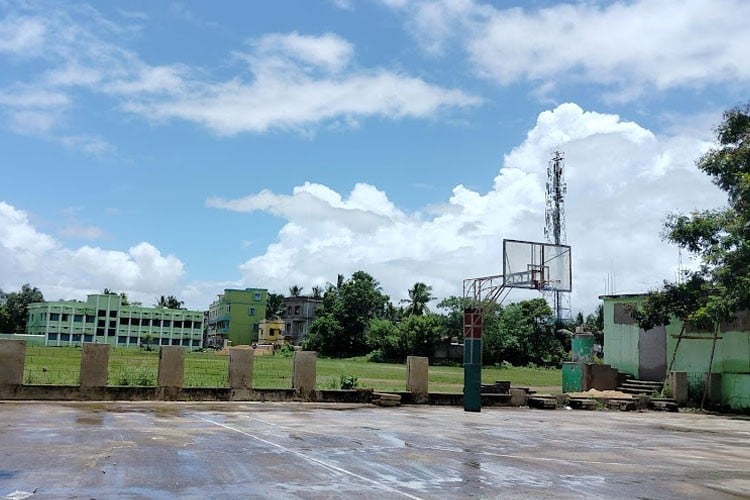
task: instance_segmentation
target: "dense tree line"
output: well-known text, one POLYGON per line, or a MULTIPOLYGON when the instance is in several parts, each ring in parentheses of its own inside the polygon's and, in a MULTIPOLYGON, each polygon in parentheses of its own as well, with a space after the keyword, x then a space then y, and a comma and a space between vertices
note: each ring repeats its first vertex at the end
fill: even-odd
MULTIPOLYGON (((330 284, 323 295, 323 302, 311 327, 303 348, 317 351, 325 356, 342 357, 368 355, 370 359, 377 361, 403 362, 408 355, 418 355, 433 358, 439 345, 463 339, 463 311, 470 304, 462 297, 449 297, 436 304, 440 313, 430 311, 428 303, 434 300, 430 285, 418 282, 408 292, 408 298, 399 302, 400 306, 394 305, 382 291, 377 280, 365 272, 357 271, 349 280, 339 275, 336 285, 330 284)), ((564 327, 574 328, 575 324, 561 325, 555 321, 552 310, 544 299, 537 298, 503 306, 484 304, 483 360, 487 364, 510 363, 514 365, 558 365, 567 355, 570 345, 569 333, 564 327)), ((578 325, 586 325, 589 330, 601 330, 598 326, 600 314, 589 315, 585 320, 581 313, 578 325)))
MULTIPOLYGON (((408 297, 395 304, 383 292, 377 280, 364 271, 357 271, 348 279, 339 274, 335 283, 329 283, 325 288, 313 287, 313 295, 321 298, 322 302, 304 345, 305 349, 314 350, 325 356, 346 357, 368 355, 373 361, 402 362, 410 355, 424 356, 434 359, 437 349, 451 342, 461 342, 463 338, 463 313, 469 302, 460 297, 448 297, 437 303, 434 313, 428 304, 436 300, 429 284, 416 282, 407 292, 408 297)), ((555 323, 552 311, 544 299, 537 298, 503 306, 484 304, 483 360, 487 364, 510 363, 514 365, 558 365, 565 357, 569 349, 569 338, 560 324, 555 323)), ((28 303, 45 301, 40 290, 25 284, 19 292, 0 294, 0 333, 25 333, 28 303)), ((266 313, 268 319, 284 317, 284 295, 269 292, 266 313)), ((602 326, 601 306, 596 313, 585 318, 580 313, 576 324, 586 324, 590 331, 601 332, 602 326)), ((158 297, 154 307, 181 308, 184 303, 172 295, 158 297)), ((128 299, 127 294, 105 289, 104 293, 121 296, 123 304, 141 305, 128 299)), ((292 296, 299 296, 304 289, 295 284, 289 291, 292 296)))

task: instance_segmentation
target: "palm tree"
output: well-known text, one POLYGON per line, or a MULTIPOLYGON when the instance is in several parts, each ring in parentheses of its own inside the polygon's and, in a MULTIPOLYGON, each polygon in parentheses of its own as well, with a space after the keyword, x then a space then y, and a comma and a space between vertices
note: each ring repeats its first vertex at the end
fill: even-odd
POLYGON ((290 296, 295 297, 299 297, 301 294, 303 289, 304 288, 297 285, 293 285, 293 286, 289 288, 289 290, 290 296))
POLYGON ((408 292, 409 298, 407 299, 403 299, 399 302, 408 304, 405 311, 407 315, 422 315, 429 312, 427 305, 428 302, 436 298, 436 297, 431 296, 432 287, 421 282, 416 282, 408 292))
POLYGON ((185 302, 178 299, 174 296, 170 295, 166 297, 163 294, 155 304, 155 307, 173 309, 181 309, 185 302))
POLYGON ((345 281, 345 277, 342 273, 337 275, 337 280, 336 284, 335 284, 328 282, 326 285, 325 289, 326 293, 335 291, 340 290, 343 285, 345 281))
POLYGON ((283 317, 285 312, 284 305, 284 296, 281 294, 277 294, 272 292, 268 294, 267 298, 266 313, 266 319, 270 320, 275 319, 279 319, 283 317))
POLYGON ((312 287, 312 297, 316 299, 318 299, 322 298, 324 292, 323 287, 317 285, 312 287))

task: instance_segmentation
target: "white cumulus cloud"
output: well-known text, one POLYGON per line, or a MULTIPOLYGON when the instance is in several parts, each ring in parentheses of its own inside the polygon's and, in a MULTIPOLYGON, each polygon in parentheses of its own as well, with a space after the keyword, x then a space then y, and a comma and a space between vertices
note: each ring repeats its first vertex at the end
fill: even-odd
POLYGON ((28 213, 0 200, 0 288, 7 291, 16 290, 22 283, 29 283, 40 288, 49 300, 82 298, 87 294, 107 288, 126 292, 133 298, 150 304, 155 295, 168 293, 176 288, 185 272, 183 263, 174 255, 164 255, 150 243, 141 242, 125 251, 103 249, 87 245, 77 248, 68 248, 51 236, 37 230, 31 222, 28 213))
POLYGON ((456 43, 465 50, 476 73, 504 85, 522 82, 536 83, 542 93, 550 93, 558 83, 598 84, 608 89, 607 96, 631 101, 651 89, 662 90, 718 84, 730 84, 750 81, 750 65, 745 63, 750 37, 745 21, 750 15, 750 4, 743 0, 640 0, 625 2, 570 2, 541 7, 534 6, 502 8, 496 4, 471 0, 440 0, 436 1, 418 1, 398 6, 398 12, 405 12, 407 27, 427 53, 441 55, 448 44, 456 43))
POLYGON ((152 120, 180 119, 201 124, 221 135, 233 135, 244 132, 261 133, 271 129, 298 130, 337 120, 350 121, 374 116, 392 119, 415 118, 430 118, 447 109, 477 106, 482 99, 457 89, 447 89, 418 78, 380 68, 361 70, 352 66, 354 50, 351 44, 336 35, 306 36, 293 33, 268 35, 253 43, 251 52, 234 54, 247 63, 247 71, 228 81, 213 83, 184 79, 184 91, 157 97, 146 94, 135 94, 122 108, 152 120))
POLYGON ((443 204, 428 211, 410 213, 395 206, 385 192, 372 185, 358 184, 349 194, 340 194, 327 187, 309 182, 297 187, 291 194, 277 194, 267 190, 238 199, 207 199, 207 206, 242 212, 266 211, 287 220, 276 240, 265 251, 241 265, 244 282, 313 285, 333 281, 339 272, 348 275, 360 268, 373 274, 394 299, 402 297, 416 280, 430 283, 439 297, 461 293, 461 280, 470 277, 502 273, 502 238, 543 241, 546 167, 553 149, 560 148, 566 153, 568 186, 567 207, 568 241, 573 249, 573 309, 589 312, 594 309, 608 275, 615 274, 618 292, 642 292, 659 285, 662 279, 674 279, 677 263, 677 250, 659 239, 666 213, 719 206, 725 198, 694 166, 694 160, 711 145, 706 136, 684 135, 661 136, 615 115, 585 111, 572 102, 541 113, 523 143, 507 154, 492 185, 483 193, 458 185, 443 204))
MULTIPOLYGON (((104 140, 89 132, 69 132, 66 118, 82 97, 91 94, 110 99, 114 102, 112 109, 159 123, 181 120, 203 126, 217 134, 263 133, 273 129, 309 132, 319 126, 356 126, 361 119, 375 117, 397 120, 434 118, 447 110, 478 106, 483 100, 459 89, 445 88, 404 72, 381 67, 361 67, 356 64, 355 46, 337 34, 271 33, 259 36, 227 55, 230 65, 228 74, 216 75, 214 70, 177 63, 151 64, 146 56, 128 47, 129 38, 144 27, 131 24, 143 21, 130 15, 126 24, 120 25, 107 19, 93 7, 67 8, 60 6, 42 9, 30 4, 8 9, 9 17, 0 22, 0 56, 22 57, 30 76, 8 88, 0 88, 0 110, 8 115, 5 125, 16 133, 36 136, 96 154, 113 150, 104 140)), ((178 5, 177 13, 184 17, 190 13, 178 5)))

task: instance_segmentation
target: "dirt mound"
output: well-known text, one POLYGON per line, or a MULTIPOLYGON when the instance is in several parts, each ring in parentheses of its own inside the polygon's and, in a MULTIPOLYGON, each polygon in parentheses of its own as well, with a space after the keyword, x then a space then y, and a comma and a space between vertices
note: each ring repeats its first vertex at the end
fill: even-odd
POLYGON ((634 395, 615 390, 603 390, 589 389, 588 391, 567 393, 568 397, 579 398, 601 398, 606 399, 611 398, 628 399, 632 399, 634 395))

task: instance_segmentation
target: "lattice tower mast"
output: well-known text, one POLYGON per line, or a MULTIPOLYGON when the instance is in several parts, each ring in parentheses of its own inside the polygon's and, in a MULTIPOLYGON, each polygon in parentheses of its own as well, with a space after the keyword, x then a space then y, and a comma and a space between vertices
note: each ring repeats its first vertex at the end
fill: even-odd
MULTIPOLYGON (((558 245, 567 243, 565 203, 565 197, 567 193, 567 186, 564 175, 565 166, 564 153, 556 149, 548 163, 547 172, 545 218, 545 237, 548 242, 558 245)), ((570 315, 570 298, 568 293, 557 291, 551 292, 552 304, 556 319, 560 320, 567 319, 570 315)))

